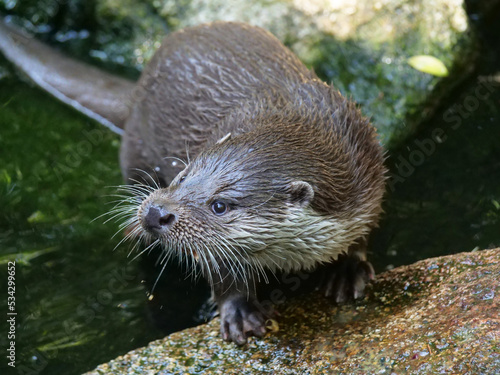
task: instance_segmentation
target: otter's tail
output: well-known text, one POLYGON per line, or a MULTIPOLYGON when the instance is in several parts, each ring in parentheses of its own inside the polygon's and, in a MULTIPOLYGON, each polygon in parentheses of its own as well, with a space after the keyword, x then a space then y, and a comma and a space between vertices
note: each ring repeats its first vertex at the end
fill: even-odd
POLYGON ((6 23, 0 18, 0 52, 16 66, 29 76, 40 87, 79 111, 105 125, 118 134, 122 134, 125 120, 128 114, 128 109, 134 86, 133 82, 105 73, 95 68, 65 56, 57 51, 38 41, 28 34, 6 23))

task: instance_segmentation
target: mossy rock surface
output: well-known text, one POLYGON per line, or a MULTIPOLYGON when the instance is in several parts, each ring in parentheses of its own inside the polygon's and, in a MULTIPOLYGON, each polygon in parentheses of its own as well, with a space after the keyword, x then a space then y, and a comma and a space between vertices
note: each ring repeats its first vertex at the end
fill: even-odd
POLYGON ((252 338, 244 348, 225 342, 219 336, 219 320, 215 319, 208 324, 178 332, 100 366, 89 374, 244 374, 267 373, 292 374, 321 374, 344 373, 355 374, 378 373, 402 373, 411 374, 456 373, 492 374, 500 372, 499 331, 500 286, 498 282, 500 271, 500 248, 429 259, 382 273, 369 288, 364 300, 339 307, 315 294, 303 298, 286 301, 280 308, 279 329, 262 339, 252 338))

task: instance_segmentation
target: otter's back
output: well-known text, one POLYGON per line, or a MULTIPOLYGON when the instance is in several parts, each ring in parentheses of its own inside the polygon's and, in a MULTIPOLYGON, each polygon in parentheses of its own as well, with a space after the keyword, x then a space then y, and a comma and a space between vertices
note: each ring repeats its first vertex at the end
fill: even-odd
POLYGON ((292 95, 298 84, 316 78, 300 61, 295 55, 282 45, 280 41, 267 31, 250 25, 235 23, 218 22, 187 29, 168 35, 143 73, 136 88, 131 113, 125 127, 126 133, 122 144, 121 161, 125 178, 135 175, 131 169, 137 168, 149 171, 156 170, 166 184, 182 169, 182 165, 164 157, 186 158, 186 150, 189 149, 190 156, 195 156, 213 131, 216 123, 247 101, 262 94, 271 95, 276 92, 283 96, 292 95))

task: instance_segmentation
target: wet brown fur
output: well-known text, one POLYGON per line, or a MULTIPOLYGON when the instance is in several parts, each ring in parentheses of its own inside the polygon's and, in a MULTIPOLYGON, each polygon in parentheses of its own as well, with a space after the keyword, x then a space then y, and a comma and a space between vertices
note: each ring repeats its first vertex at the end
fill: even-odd
MULTIPOLYGON (((333 260, 364 240, 378 219, 384 187, 383 153, 374 129, 353 103, 344 98, 338 91, 321 81, 272 35, 264 30, 244 24, 219 22, 187 29, 169 35, 140 78, 127 123, 120 156, 125 178, 140 179, 143 170, 159 177, 163 188, 155 190, 142 204, 137 217, 144 229, 138 229, 139 235, 155 237, 143 223, 152 206, 174 214, 175 222, 169 230, 156 236, 163 247, 181 256, 207 253, 200 263, 214 286, 215 294, 223 315, 223 336, 239 343, 246 341, 245 333, 262 334, 261 315, 255 324, 254 306, 250 308, 239 298, 241 284, 253 282, 243 268, 234 272, 235 262, 248 262, 249 267, 294 270, 333 260), (218 198, 234 206, 226 215, 215 216, 209 205, 218 198), (189 157, 192 162, 186 167, 177 161, 189 157), (293 221, 293 231, 284 224, 293 221), (248 311, 247 318, 241 311, 248 311)), ((365 261, 365 252, 356 250, 359 261, 365 261)), ((247 286, 250 304, 256 292, 247 286)), ((370 264, 361 271, 372 278, 370 264)))
MULTIPOLYGON (((294 165, 294 170, 302 179, 314 181, 316 194, 313 204, 317 212, 345 215, 362 202, 379 204, 384 181, 383 151, 375 137, 375 131, 355 106, 334 89, 322 82, 273 36, 264 30, 243 24, 218 22, 181 31, 168 36, 144 72, 138 84, 141 88, 135 91, 136 100, 126 123, 121 155, 121 162, 124 176, 140 178, 138 169, 145 170, 157 175, 168 185, 184 166, 178 162, 173 168, 171 156, 183 159, 196 157, 199 152, 210 147, 221 137, 230 132, 232 137, 252 131, 263 135, 257 141, 273 143, 281 137, 287 137, 301 150, 293 155, 275 145, 262 153, 256 164, 264 162, 269 155, 285 166, 294 165)), ((252 133, 240 137, 242 143, 257 139, 252 133)), ((374 208, 374 216, 380 211, 374 208)))

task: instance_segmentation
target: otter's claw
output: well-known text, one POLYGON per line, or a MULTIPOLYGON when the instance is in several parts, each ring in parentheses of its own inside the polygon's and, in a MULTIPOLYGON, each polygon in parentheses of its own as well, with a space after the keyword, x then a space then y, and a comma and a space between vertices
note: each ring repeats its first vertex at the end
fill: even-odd
POLYGON ((253 335, 258 337, 262 337, 266 334, 265 321, 265 315, 259 310, 257 301, 248 300, 243 296, 234 296, 226 299, 219 307, 221 322, 221 333, 224 340, 228 341, 232 341, 239 345, 244 345, 247 341, 247 337, 253 335))
POLYGON ((364 297, 364 290, 367 282, 374 279, 375 275, 372 265, 368 261, 360 260, 357 256, 341 254, 336 261, 332 263, 328 270, 329 274, 327 276, 324 289, 326 297, 333 297, 337 303, 342 303, 351 298, 357 299, 364 297))

